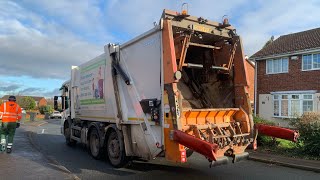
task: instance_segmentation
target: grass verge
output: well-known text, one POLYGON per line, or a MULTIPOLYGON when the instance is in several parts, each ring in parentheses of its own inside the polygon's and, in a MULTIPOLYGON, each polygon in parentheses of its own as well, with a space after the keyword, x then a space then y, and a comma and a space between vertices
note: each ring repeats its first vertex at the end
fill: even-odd
POLYGON ((269 142, 268 145, 264 145, 258 146, 258 151, 270 153, 278 155, 281 155, 289 157, 304 159, 313 160, 320 160, 320 157, 312 156, 304 153, 299 147, 300 147, 304 146, 302 144, 298 144, 287 140, 279 139, 273 139, 272 142, 269 142))

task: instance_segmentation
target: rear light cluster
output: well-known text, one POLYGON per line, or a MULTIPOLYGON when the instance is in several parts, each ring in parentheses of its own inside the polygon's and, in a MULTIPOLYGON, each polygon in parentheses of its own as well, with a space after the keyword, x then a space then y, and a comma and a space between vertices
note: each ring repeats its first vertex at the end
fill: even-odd
POLYGON ((181 163, 183 163, 187 162, 186 151, 184 150, 180 150, 180 155, 181 163))

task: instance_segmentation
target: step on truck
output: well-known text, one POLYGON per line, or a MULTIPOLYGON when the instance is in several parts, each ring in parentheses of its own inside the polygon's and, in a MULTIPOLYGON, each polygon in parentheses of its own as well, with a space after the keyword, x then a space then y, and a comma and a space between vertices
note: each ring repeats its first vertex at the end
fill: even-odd
POLYGON ((63 84, 61 88, 62 94, 54 97, 55 101, 55 109, 58 109, 58 99, 61 98, 61 110, 63 114, 62 131, 69 146, 78 143, 85 144, 93 158, 98 159, 105 155, 114 167, 123 167, 129 160, 150 160, 162 157, 169 161, 184 164, 193 152, 201 153, 213 166, 230 162, 236 162, 248 156, 246 149, 249 145, 254 143, 257 135, 254 125, 248 91, 248 75, 245 64, 242 42, 234 27, 230 25, 227 19, 220 23, 188 15, 186 11, 180 13, 168 10, 164 10, 158 25, 145 33, 123 44, 107 44, 104 48, 104 53, 97 57, 83 64, 71 67, 71 79, 63 84))

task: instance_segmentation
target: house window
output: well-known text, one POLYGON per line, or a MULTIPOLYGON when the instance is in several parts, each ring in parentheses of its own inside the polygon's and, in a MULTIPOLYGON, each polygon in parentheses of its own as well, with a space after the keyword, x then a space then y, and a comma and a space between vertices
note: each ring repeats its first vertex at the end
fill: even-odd
POLYGON ((282 58, 278 59, 273 59, 265 61, 267 62, 266 70, 267 74, 284 73, 288 72, 288 58, 282 58))
POLYGON ((281 116, 288 116, 288 95, 282 95, 281 104, 281 108, 282 112, 281 110, 281 116))
POLYGON ((313 99, 312 95, 303 95, 304 100, 303 101, 303 112, 308 112, 313 111, 313 99))
POLYGON ((279 111, 280 113, 280 107, 279 106, 280 102, 279 101, 279 95, 274 95, 274 116, 280 116, 279 111))
POLYGON ((273 95, 273 101, 274 105, 273 107, 274 111, 274 115, 275 117, 279 117, 292 118, 301 116, 304 112, 308 112, 313 111, 313 95, 311 94, 277 94, 273 95))
POLYGON ((302 70, 315 70, 320 69, 320 55, 319 53, 317 54, 311 54, 303 55, 302 58, 302 70))

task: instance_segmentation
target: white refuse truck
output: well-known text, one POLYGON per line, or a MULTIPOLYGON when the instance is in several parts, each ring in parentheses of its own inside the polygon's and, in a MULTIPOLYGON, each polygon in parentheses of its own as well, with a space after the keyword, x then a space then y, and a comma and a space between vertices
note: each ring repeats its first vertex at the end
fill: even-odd
POLYGON ((69 146, 79 142, 85 144, 94 158, 99 159, 104 153, 114 167, 122 167, 130 160, 134 159, 151 160, 162 156, 169 161, 180 163, 186 162, 188 157, 195 151, 203 155, 213 165, 221 164, 238 161, 248 156, 245 150, 255 139, 253 128, 252 113, 248 93, 248 78, 241 41, 235 30, 226 19, 221 23, 215 22, 199 17, 190 16, 186 12, 180 13, 165 9, 158 25, 147 32, 121 45, 109 44, 104 47, 104 53, 97 57, 81 65, 71 67, 71 79, 63 84, 61 88, 62 95, 55 97, 55 109, 57 109, 57 100, 62 97, 62 108, 63 114, 62 131, 69 146))

